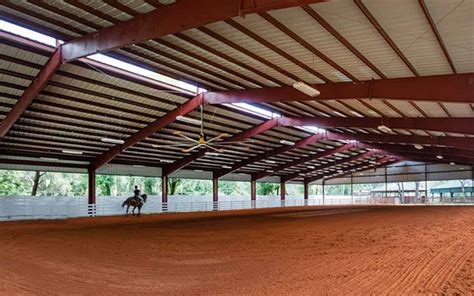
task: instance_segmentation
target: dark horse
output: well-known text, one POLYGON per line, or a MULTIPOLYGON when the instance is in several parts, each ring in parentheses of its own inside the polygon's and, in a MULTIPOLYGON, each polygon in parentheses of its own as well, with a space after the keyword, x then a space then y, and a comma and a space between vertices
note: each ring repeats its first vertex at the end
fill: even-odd
POLYGON ((144 193, 142 196, 141 194, 141 199, 135 196, 127 198, 123 203, 122 206, 123 208, 126 204, 127 205, 126 214, 127 216, 130 206, 132 206, 133 207, 132 212, 133 216, 135 216, 135 209, 138 208, 138 216, 140 216, 141 209, 144 203, 146 203, 147 197, 146 193, 145 195, 144 193))

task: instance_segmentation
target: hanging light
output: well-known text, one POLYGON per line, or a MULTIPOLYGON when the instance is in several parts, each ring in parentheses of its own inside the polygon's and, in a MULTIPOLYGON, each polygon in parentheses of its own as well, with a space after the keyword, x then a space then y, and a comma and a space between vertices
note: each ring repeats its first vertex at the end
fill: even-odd
POLYGON ((295 145, 295 142, 290 141, 286 140, 280 140, 280 143, 286 145, 292 146, 295 145))
POLYGON ((82 155, 83 153, 82 151, 72 150, 67 149, 63 149, 62 152, 66 154, 71 154, 82 155))
POLYGON ((386 133, 391 133, 392 131, 393 130, 385 125, 380 125, 376 128, 379 130, 386 133))
POLYGON ((302 92, 311 97, 314 97, 320 95, 320 93, 318 90, 311 86, 303 82, 295 82, 292 87, 301 92, 302 92))
POLYGON ((450 162, 450 165, 454 166, 455 164, 456 166, 455 162, 450 162))
POLYGON ((191 118, 186 117, 181 115, 180 115, 175 118, 177 119, 175 120, 180 121, 192 124, 199 125, 201 124, 201 121, 191 118))
POLYGON ((116 144, 124 144, 124 140, 119 139, 107 138, 105 137, 101 139, 102 142, 116 144))
POLYGON ((436 155, 436 158, 439 159, 443 159, 443 156, 441 155, 436 155))
POLYGON ((163 163, 173 163, 174 161, 173 160, 165 159, 160 159, 159 161, 163 163))
POLYGON ((420 144, 414 144, 414 148, 418 149, 419 150, 420 150, 424 149, 424 146, 420 144))

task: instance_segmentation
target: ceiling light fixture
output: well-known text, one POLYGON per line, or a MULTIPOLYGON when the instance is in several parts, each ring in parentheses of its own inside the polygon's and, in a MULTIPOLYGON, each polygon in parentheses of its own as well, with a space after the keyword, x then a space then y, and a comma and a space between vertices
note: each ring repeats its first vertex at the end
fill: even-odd
POLYGON ((314 97, 320 95, 320 93, 318 90, 311 86, 303 82, 296 82, 293 84, 293 88, 311 97, 314 97))
POLYGON ((232 167, 231 166, 223 165, 222 168, 225 169, 231 169, 232 167))
POLYGON ((455 166, 453 165, 457 165, 453 162, 450 162, 450 165, 455 166))
POLYGON ((439 159, 443 159, 443 156, 441 155, 436 155, 436 158, 439 159))
POLYGON ((176 120, 192 124, 199 125, 201 124, 201 121, 196 119, 190 118, 180 115, 176 117, 176 120))
POLYGON ((173 163, 174 161, 173 160, 165 159, 161 159, 158 161, 165 163, 173 163))
POLYGON ((292 146, 295 145, 295 142, 284 140, 280 140, 280 143, 286 145, 292 146))
POLYGON ((82 155, 83 153, 82 151, 72 150, 67 149, 63 149, 62 152, 67 154, 71 154, 82 155))
POLYGON ((105 137, 101 139, 102 142, 116 144, 124 144, 125 141, 120 139, 107 138, 105 137))
POLYGON ((271 164, 275 164, 276 162, 272 160, 264 160, 264 162, 271 164))
POLYGON ((379 130, 386 133, 391 133, 392 131, 393 130, 385 125, 380 125, 376 128, 379 130))
POLYGON ((272 170, 266 170, 266 172, 271 173, 275 172, 272 170))
POLYGON ((420 150, 424 149, 424 146, 420 144, 414 144, 414 148, 418 149, 419 150, 420 150))

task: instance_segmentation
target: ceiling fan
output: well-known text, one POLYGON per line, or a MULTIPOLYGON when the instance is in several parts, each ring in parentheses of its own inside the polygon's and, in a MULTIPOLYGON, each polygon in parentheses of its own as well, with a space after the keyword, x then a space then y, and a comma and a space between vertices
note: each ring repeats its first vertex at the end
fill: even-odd
POLYGON ((151 145, 155 148, 166 147, 186 147, 181 150, 182 152, 187 153, 200 148, 208 148, 214 152, 209 152, 206 154, 214 154, 223 153, 224 149, 220 147, 230 144, 233 144, 246 141, 224 141, 222 140, 231 136, 227 133, 222 133, 212 138, 208 139, 207 135, 204 132, 203 111, 203 107, 201 104, 200 109, 200 120, 195 119, 182 116, 177 116, 176 120, 180 121, 193 124, 200 125, 200 130, 199 134, 197 138, 193 138, 186 135, 180 131, 174 131, 173 134, 180 137, 184 139, 184 141, 171 143, 163 145, 151 145))

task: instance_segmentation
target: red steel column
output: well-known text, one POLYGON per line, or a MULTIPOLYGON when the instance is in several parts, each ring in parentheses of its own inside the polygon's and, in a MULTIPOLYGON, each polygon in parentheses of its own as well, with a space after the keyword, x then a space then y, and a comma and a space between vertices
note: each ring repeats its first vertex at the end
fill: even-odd
POLYGON ((168 177, 167 175, 163 175, 162 178, 162 203, 167 203, 168 201, 168 177))
POLYGON ((253 179, 251 181, 251 201, 256 201, 256 181, 257 180, 253 179))
POLYGON ((218 210, 218 190, 218 178, 215 176, 214 175, 212 180, 213 196, 213 208, 214 210, 218 210))
POLYGON ((309 198, 309 181, 305 179, 304 184, 304 198, 306 202, 309 198))
POLYGON ((285 182, 283 181, 281 181, 280 184, 280 188, 281 200, 283 201, 285 200, 286 192, 285 182))
POLYGON ((96 202, 96 174, 95 170, 91 169, 89 169, 88 172, 88 204, 95 204, 96 202))

